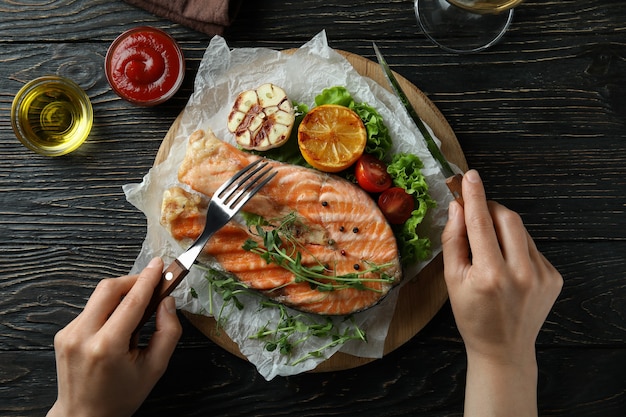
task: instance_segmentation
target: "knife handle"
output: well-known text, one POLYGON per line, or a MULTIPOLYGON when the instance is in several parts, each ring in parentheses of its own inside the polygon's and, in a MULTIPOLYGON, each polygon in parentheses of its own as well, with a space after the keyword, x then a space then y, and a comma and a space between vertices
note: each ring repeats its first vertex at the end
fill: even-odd
POLYGON ((463 178, 462 174, 457 174, 446 179, 446 184, 453 196, 456 201, 462 206, 464 206, 464 202, 462 194, 462 178, 463 178))
POLYGON ((178 260, 174 260, 162 273, 162 277, 154 292, 141 320, 135 330, 133 336, 137 334, 141 328, 152 316, 156 311, 161 301, 170 294, 189 272, 178 260))

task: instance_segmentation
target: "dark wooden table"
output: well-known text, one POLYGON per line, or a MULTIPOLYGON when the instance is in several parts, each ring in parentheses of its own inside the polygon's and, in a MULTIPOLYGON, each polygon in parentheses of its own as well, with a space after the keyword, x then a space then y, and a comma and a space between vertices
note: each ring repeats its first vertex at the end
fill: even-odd
MULTIPOLYGON (((565 287, 538 339, 540 412, 547 416, 626 416, 626 64, 626 1, 598 0, 526 1, 516 12, 514 24, 501 43, 486 53, 464 56, 451 55, 430 44, 417 28, 411 0, 367 0, 359 2, 303 0, 297 2, 248 0, 225 37, 232 47, 256 46, 283 49, 297 47, 325 28, 332 47, 373 58, 371 42, 375 40, 394 69, 428 94, 454 128, 470 166, 481 171, 490 197, 520 212, 539 247, 564 275, 565 287)), ((42 416, 56 398, 53 335, 78 314, 100 278, 125 274, 130 268, 145 236, 145 217, 126 201, 120 186, 141 180, 152 164, 162 139, 191 94, 195 73, 209 37, 115 0, 62 0, 51 2, 0 1, 0 416, 42 416), (12 98, 24 82, 47 73, 71 77, 87 91, 94 105, 95 124, 88 142, 73 155, 52 159, 36 155, 21 146, 12 132, 9 116, 12 98), (119 99, 108 86, 103 70, 104 55, 111 41, 122 31, 140 24, 154 25, 171 33, 183 47, 188 67, 183 87, 172 101, 155 108, 138 108, 119 99)), ((355 369, 338 372, 308 374, 265 381, 252 366, 215 345, 181 317, 185 331, 167 372, 138 413, 142 416, 300 415, 421 416, 461 416, 466 362, 463 346, 447 303, 423 331, 383 359, 355 369)))

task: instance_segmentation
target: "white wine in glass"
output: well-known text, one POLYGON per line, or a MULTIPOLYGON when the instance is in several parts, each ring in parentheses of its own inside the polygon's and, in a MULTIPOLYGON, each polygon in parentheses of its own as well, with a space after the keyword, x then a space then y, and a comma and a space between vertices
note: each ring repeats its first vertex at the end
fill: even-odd
POLYGON ((415 0, 414 5, 418 22, 422 30, 429 39, 445 50, 456 53, 468 53, 481 51, 497 43, 507 30, 512 20, 514 7, 524 0, 415 0))
POLYGON ((497 14, 511 9, 521 3, 524 0, 446 0, 450 3, 457 6, 476 13, 482 13, 497 14))

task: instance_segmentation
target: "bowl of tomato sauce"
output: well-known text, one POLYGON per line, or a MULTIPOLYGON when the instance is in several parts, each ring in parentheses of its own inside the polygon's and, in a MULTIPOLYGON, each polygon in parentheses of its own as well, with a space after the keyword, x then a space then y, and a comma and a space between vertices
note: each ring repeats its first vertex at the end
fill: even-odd
POLYGON ((128 30, 117 37, 109 47, 105 61, 105 71, 108 82, 116 93, 124 99, 134 104, 144 106, 153 106, 164 102, 173 96, 179 89, 184 78, 185 68, 185 60, 181 49, 174 39, 167 33, 159 29, 147 26, 142 26, 128 30))

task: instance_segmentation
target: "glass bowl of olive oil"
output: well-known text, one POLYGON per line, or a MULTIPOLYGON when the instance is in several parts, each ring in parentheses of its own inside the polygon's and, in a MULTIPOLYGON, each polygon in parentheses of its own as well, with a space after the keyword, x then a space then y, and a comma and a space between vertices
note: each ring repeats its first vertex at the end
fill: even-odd
POLYGON ((76 150, 85 141, 89 134, 93 123, 93 109, 88 96, 77 84, 66 78, 55 76, 44 76, 31 81, 24 85, 14 98, 11 111, 12 126, 17 138, 28 148, 45 156, 60 156, 76 150))

